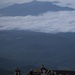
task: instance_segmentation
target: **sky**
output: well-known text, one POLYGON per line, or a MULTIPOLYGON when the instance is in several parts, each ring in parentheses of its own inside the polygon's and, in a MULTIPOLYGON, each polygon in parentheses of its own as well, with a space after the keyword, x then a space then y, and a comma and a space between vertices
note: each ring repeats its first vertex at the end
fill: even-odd
MULTIPOLYGON (((0 17, 0 30, 26 30, 38 32, 51 33, 67 32, 75 32, 75 11, 60 11, 56 12, 47 12, 37 16, 30 16, 32 15, 24 16, 19 16, 11 17, 13 16, 9 17, 11 16, 5 17, 0 17)), ((74 5, 75 1, 75 0, 47 0, 50 1, 57 1, 62 2, 57 4, 61 6, 66 6, 70 7, 75 8, 75 3, 74 5)), ((8 5, 16 3, 21 3, 30 1, 32 0, 9 0, 5 1, 7 0, 2 0, 0 3, 1 5, 1 3, 3 4, 7 4, 5 5, 10 4, 8 5)), ((40 0, 42 1, 44 0, 40 0)))

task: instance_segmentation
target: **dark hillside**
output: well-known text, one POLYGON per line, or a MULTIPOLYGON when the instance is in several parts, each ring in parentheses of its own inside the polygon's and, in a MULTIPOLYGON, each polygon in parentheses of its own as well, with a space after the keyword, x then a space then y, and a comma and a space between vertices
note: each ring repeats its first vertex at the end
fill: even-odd
MULTIPOLYGON (((66 33, 50 34, 37 32, 21 31, 17 31, 13 30, 15 31, 0 31, 0 56, 13 60, 19 60, 21 62, 20 66, 25 66, 30 64, 31 65, 37 66, 43 63, 43 64, 52 69, 69 70, 75 70, 75 33, 66 33)), ((7 65, 3 64, 0 66, 4 65, 2 66, 6 65, 5 66, 7 65)), ((11 64, 13 64, 12 61, 11 64)), ((20 62, 15 62, 18 63, 20 62)), ((2 63, 4 63, 3 61, 2 63)), ((11 66, 10 64, 9 66, 11 66)))

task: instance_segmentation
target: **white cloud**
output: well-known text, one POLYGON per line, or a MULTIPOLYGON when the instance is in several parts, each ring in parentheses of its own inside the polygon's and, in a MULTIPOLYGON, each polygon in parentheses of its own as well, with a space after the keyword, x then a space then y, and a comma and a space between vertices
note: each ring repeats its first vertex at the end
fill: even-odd
POLYGON ((35 31, 38 32, 36 31, 40 32, 51 33, 66 32, 75 32, 75 11, 62 11, 58 12, 50 12, 37 16, 27 16, 23 17, 19 16, 15 17, 0 17, 0 30, 14 30, 12 29, 25 30, 35 31))
POLYGON ((40 1, 48 1, 52 2, 55 1, 60 2, 55 4, 62 6, 66 6, 70 7, 75 8, 75 0, 37 0, 40 1))

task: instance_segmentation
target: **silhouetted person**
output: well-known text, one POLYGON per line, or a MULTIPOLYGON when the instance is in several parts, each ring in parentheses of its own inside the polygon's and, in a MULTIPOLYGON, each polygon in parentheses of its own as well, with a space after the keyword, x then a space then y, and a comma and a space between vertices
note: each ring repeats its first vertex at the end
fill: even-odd
POLYGON ((14 75, 21 75, 19 68, 17 67, 15 70, 14 75))
POLYGON ((44 67, 44 66, 43 64, 40 70, 41 70, 41 73, 46 74, 47 69, 44 67))
POLYGON ((33 73, 33 69, 31 69, 31 72, 30 70, 29 75, 33 75, 34 71, 33 73))

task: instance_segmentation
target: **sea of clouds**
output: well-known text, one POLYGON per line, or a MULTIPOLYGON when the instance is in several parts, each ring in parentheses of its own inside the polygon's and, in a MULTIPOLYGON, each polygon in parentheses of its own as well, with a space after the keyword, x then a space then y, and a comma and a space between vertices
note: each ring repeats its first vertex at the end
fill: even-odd
POLYGON ((0 30, 26 30, 38 32, 52 33, 67 32, 75 32, 75 11, 60 11, 56 12, 49 12, 36 16, 29 16, 31 15, 26 16, 22 16, 8 17, 0 17, 0 30))
MULTIPOLYGON (((28 16, 15 16, 15 17, 12 17, 12 16, 10 17, 8 16, 8 17, 2 17, 2 16, 0 17, 0 30, 29 30, 29 31, 35 31, 35 32, 45 32, 45 33, 59 33, 59 32, 75 32, 75 11, 58 11, 58 12, 47 12, 48 13, 41 14, 37 16, 31 16, 31 15, 28 15, 28 16)), ((69 7, 75 8, 75 0, 38 0, 38 1, 58 1, 59 3, 56 3, 57 5, 60 5, 60 6, 68 6, 69 7)), ((22 2, 22 1, 25 1, 25 0, 22 0, 22 1, 21 0, 12 0, 16 2, 19 2, 20 3, 20 1, 22 2)), ((10 0, 7 0, 6 2, 10 2, 10 0)), ((26 1, 32 1, 32 0, 26 0, 26 1)), ((3 1, 3 0, 2 0, 3 1)), ((5 1, 5 0, 4 1, 5 1)), ((12 1, 11 1, 12 2, 12 1)))

